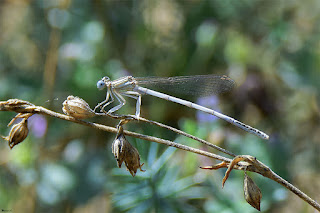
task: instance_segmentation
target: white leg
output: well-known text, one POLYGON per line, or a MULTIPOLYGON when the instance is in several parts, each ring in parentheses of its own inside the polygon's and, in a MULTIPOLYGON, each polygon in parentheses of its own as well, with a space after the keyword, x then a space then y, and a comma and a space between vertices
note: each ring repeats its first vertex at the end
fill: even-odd
POLYGON ((111 99, 110 101, 103 105, 103 106, 100 111, 107 114, 109 112, 105 111, 105 109, 109 104, 110 104, 114 102, 114 98, 113 97, 114 95, 110 89, 108 87, 108 93, 111 99))
POLYGON ((102 106, 103 106, 100 111, 100 112, 104 111, 102 109, 107 105, 108 105, 113 102, 113 98, 111 96, 111 100, 109 102, 110 94, 109 89, 108 89, 106 97, 106 99, 97 105, 94 109, 95 112, 96 110, 96 109, 102 106))
POLYGON ((138 120, 140 118, 140 114, 141 98, 141 94, 133 91, 128 91, 124 93, 122 93, 122 95, 133 98, 137 100, 136 105, 136 111, 135 115, 138 120))
POLYGON ((120 104, 112 108, 108 111, 108 114, 110 114, 120 109, 126 102, 126 100, 117 92, 113 89, 111 89, 111 94, 113 94, 116 99, 120 102, 120 104))
POLYGON ((136 106, 136 116, 139 121, 140 115, 140 111, 141 113, 140 109, 141 103, 141 96, 140 93, 137 99, 136 106))

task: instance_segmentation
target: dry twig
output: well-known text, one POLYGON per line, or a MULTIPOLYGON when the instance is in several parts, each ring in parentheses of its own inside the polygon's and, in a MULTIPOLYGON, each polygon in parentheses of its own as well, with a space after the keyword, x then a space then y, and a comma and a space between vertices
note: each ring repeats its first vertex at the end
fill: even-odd
MULTIPOLYGON (((167 140, 151 136, 141 134, 129 131, 123 131, 123 134, 129 136, 174 147, 183 150, 191 152, 222 161, 221 163, 210 167, 201 167, 204 169, 213 169, 228 168, 225 176, 223 180, 223 185, 233 169, 254 172, 277 182, 291 191, 319 211, 320 211, 320 205, 300 190, 285 180, 275 173, 268 167, 254 157, 246 155, 235 156, 235 154, 216 146, 212 146, 209 142, 202 140, 184 132, 160 123, 142 118, 140 118, 139 121, 150 123, 170 130, 193 139, 221 151, 234 157, 234 159, 230 159, 222 156, 180 144, 167 140)), ((36 106, 26 101, 15 99, 10 99, 7 101, 0 101, 0 111, 12 111, 24 114, 24 113, 41 114, 50 116, 64 120, 76 123, 116 134, 118 132, 117 128, 95 123, 79 120, 73 117, 52 111, 40 106, 36 106)), ((135 120, 135 118, 130 116, 126 116, 108 115, 115 119, 124 119, 135 120)))

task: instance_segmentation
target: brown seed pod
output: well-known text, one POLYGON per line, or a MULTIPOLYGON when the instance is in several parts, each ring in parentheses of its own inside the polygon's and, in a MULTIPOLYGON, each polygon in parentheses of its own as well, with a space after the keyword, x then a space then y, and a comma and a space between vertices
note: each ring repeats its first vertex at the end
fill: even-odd
POLYGON ((244 195, 247 202, 253 207, 260 211, 260 206, 262 195, 262 194, 259 188, 252 179, 248 176, 246 172, 245 171, 244 182, 244 195))
POLYGON ((125 157, 124 144, 127 143, 128 143, 126 139, 123 134, 121 134, 115 139, 112 145, 112 152, 117 161, 119 169, 121 166, 123 162, 125 157))
POLYGON ((78 97, 70 96, 68 96, 66 100, 63 103, 63 107, 62 109, 64 113, 73 117, 77 119, 82 119, 89 118, 95 116, 95 114, 87 102, 82 99, 78 97))
POLYGON ((29 131, 28 128, 27 122, 27 118, 24 118, 22 121, 12 126, 12 127, 8 136, 6 137, 1 136, 3 139, 8 141, 8 144, 11 150, 15 145, 16 145, 22 142, 27 136, 29 131))
POLYGON ((134 177, 139 167, 140 171, 145 171, 140 168, 144 165, 140 163, 140 156, 138 150, 130 144, 123 134, 123 128, 120 124, 118 127, 118 132, 116 137, 112 145, 112 152, 117 160, 118 166, 120 169, 123 162, 124 161, 128 171, 130 172, 133 177, 134 177))
POLYGON ((141 168, 143 165, 144 164, 140 164, 140 156, 138 150, 129 143, 128 142, 128 146, 126 148, 125 160, 125 164, 127 168, 133 177, 134 177, 139 167, 140 171, 146 171, 141 169, 141 168))

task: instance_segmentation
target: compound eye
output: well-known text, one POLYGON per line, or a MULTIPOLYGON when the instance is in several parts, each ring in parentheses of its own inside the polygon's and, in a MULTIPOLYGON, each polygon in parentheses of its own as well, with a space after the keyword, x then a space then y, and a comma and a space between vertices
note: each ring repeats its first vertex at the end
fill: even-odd
POLYGON ((106 86, 105 82, 103 80, 99 80, 97 83, 97 88, 100 90, 104 89, 106 86))
POLYGON ((110 78, 106 76, 101 79, 106 82, 106 81, 110 81, 110 78))

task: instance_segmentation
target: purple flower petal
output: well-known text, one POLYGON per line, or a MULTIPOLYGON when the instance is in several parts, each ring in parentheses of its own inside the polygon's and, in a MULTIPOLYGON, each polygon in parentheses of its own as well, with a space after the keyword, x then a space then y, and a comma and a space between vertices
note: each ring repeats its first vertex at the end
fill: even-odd
POLYGON ((47 129, 47 121, 45 117, 41 115, 35 114, 29 118, 29 127, 32 133, 36 138, 40 138, 43 137, 47 129))
MULTIPOLYGON (((216 110, 218 109, 218 105, 219 101, 217 97, 217 96, 214 95, 212 96, 198 98, 197 103, 198 104, 205 107, 216 110)), ((196 115, 198 122, 202 123, 209 122, 213 122, 218 118, 215 116, 211 115, 207 113, 202 112, 198 110, 196 114, 196 115)))

